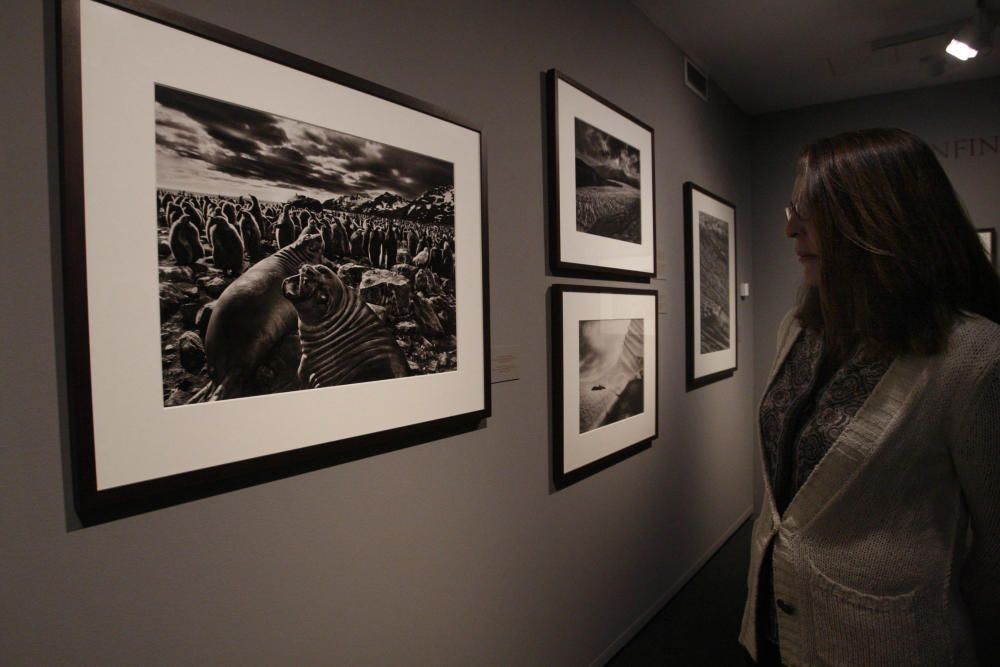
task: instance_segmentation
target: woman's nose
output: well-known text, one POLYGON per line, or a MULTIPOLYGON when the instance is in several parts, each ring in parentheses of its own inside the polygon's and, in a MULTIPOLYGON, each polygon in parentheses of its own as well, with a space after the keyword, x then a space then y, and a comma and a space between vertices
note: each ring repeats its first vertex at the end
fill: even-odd
POLYGON ((796 237, 802 231, 801 222, 793 211, 787 219, 784 231, 787 237, 792 238, 796 237))

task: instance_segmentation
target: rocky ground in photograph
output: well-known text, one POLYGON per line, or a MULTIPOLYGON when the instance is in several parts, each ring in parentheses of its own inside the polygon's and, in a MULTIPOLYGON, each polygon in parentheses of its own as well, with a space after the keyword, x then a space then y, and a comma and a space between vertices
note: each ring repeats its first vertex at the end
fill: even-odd
MULTIPOLYGON (((391 330, 398 345, 406 357, 410 372, 415 375, 452 371, 457 368, 456 309, 454 281, 440 277, 432 270, 407 263, 394 265, 391 269, 374 268, 363 258, 323 259, 391 330)), ((164 402, 166 406, 183 405, 208 382, 204 339, 215 301, 237 277, 214 267, 210 257, 202 258, 187 266, 178 266, 171 255, 166 228, 159 229, 159 301, 161 320, 161 342, 164 402)), ((268 360, 257 368, 255 382, 260 394, 304 389, 297 375, 300 353, 297 333, 291 332, 273 351, 268 360)))
POLYGON ((640 190, 624 184, 613 184, 600 186, 578 187, 576 191, 576 218, 578 231, 633 243, 641 243, 641 205, 640 190))

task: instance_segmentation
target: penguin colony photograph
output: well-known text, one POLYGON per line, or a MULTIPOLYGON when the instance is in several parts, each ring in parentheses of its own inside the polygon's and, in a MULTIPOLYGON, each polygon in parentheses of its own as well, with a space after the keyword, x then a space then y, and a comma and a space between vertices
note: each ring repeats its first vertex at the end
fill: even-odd
POLYGON ((457 370, 454 169, 449 162, 338 131, 165 86, 156 85, 157 231, 164 406, 172 406, 457 370))

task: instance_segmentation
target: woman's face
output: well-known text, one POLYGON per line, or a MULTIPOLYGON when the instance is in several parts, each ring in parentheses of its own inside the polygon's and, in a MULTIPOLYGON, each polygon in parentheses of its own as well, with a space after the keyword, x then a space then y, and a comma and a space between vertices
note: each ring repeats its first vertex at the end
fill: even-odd
MULTIPOLYGON (((786 207, 786 219, 785 234, 794 241, 794 251, 803 269, 803 277, 805 285, 809 287, 817 286, 819 282, 820 270, 820 259, 819 248, 816 237, 814 221, 809 213, 801 210, 793 195, 793 199, 786 207)), ((799 189, 793 188, 793 193, 799 189)))

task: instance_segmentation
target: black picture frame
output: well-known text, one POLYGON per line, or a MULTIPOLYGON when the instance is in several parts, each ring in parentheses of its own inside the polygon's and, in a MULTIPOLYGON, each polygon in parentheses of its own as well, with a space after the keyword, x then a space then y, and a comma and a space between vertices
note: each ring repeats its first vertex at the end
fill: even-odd
POLYGON ((553 483, 560 490, 649 448, 658 434, 658 294, 656 290, 556 284, 550 287, 552 339, 553 435, 553 483), (581 342, 585 336, 591 341, 607 340, 609 344, 603 347, 581 342), (595 368, 599 379, 582 380, 584 372, 591 374, 595 368), (608 322, 617 328, 604 333, 599 329, 608 322), (639 344, 643 355, 638 360, 634 352, 639 344), (611 365, 598 363, 601 357, 610 361, 611 365), (599 394, 584 393, 584 385, 590 390, 599 394))
POLYGON ((977 228, 977 234, 985 249, 992 265, 996 268, 998 266, 997 247, 997 234, 995 228, 977 228))
POLYGON ((649 278, 656 275, 654 131, 652 127, 560 71, 551 68, 546 74, 548 128, 550 265, 555 272, 565 275, 588 277, 614 276, 631 279, 649 278), (581 147, 586 141, 577 142, 580 132, 597 136, 616 147, 621 162, 635 166, 617 170, 608 165, 586 165, 587 155, 581 155, 581 147), (587 222, 580 220, 581 197, 586 202, 587 222), (604 214, 597 220, 592 220, 591 211, 600 211, 604 214), (589 231, 581 231, 585 224, 589 231))
POLYGON ((690 181, 683 185, 685 232, 686 327, 686 383, 688 392, 734 375, 738 368, 737 305, 737 230, 735 205, 690 181), (723 258, 728 275, 724 281, 713 281, 714 301, 720 301, 724 291, 728 302, 723 310, 720 303, 705 303, 701 287, 702 277, 712 269, 703 267, 703 256, 711 262, 723 258), (725 236, 726 248, 720 248, 718 242, 706 247, 701 242, 701 225, 710 225, 705 229, 714 231, 713 239, 718 241, 720 236, 725 236), (711 329, 707 336, 702 327, 704 308, 710 309, 711 329))
MULTIPOLYGON (((257 40, 141 0, 61 0, 57 6, 61 175, 61 228, 70 450, 74 506, 82 524, 91 525, 477 429, 491 415, 485 139, 480 127, 428 103, 257 40), (165 407, 165 391, 151 380, 158 376, 160 341, 135 343, 137 351, 115 348, 104 334, 118 329, 109 312, 126 322, 136 338, 160 325, 157 305, 113 311, 107 304, 109 279, 102 240, 123 230, 121 214, 99 206, 120 189, 123 210, 149 202, 148 229, 157 230, 157 178, 147 179, 159 140, 153 140, 153 87, 197 80, 203 75, 229 92, 242 85, 236 78, 263 76, 315 94, 302 96, 302 104, 319 106, 326 95, 349 101, 340 111, 376 134, 356 137, 423 156, 406 135, 383 136, 377 120, 362 120, 366 110, 414 123, 413 133, 450 138, 456 155, 425 152, 452 165, 456 248, 453 275, 462 284, 455 309, 455 371, 257 396, 196 406, 165 407), (171 430, 141 420, 171 414, 169 427, 187 433, 196 424, 206 440, 185 444, 185 454, 166 466, 155 449, 171 430), (404 409, 354 417, 341 401, 355 400, 362 389, 404 409), (289 414, 313 416, 278 425, 282 438, 268 437, 271 422, 289 414), (115 123, 121 125, 121 141, 98 141, 115 123), (134 116, 148 134, 132 136, 128 124, 134 116), (178 44, 176 61, 155 50, 178 44), (140 181, 133 190, 112 180, 120 178, 140 181), (135 90, 146 96, 144 104, 133 105, 135 90), (110 376, 125 386, 108 392, 110 376), (192 48, 214 56, 200 61, 192 48), (174 78, 161 82, 160 67, 174 78), (199 414, 174 419, 192 408, 199 414), (142 434, 142 438, 122 438, 121 433, 142 434), (229 442, 214 449, 221 434, 229 442), (419 406, 398 399, 411 396, 419 406), (136 370, 119 379, 122 369, 136 370), (158 461, 145 464, 144 454, 158 461), (126 427, 117 420, 134 420, 126 427)), ((126 304, 140 301, 159 283, 130 264, 119 270, 113 291, 126 304)), ((156 276, 156 238, 119 246, 115 252, 153 258, 148 270, 156 276)), ((280 112, 219 93, 218 100, 285 118, 280 112)), ((354 120, 335 131, 351 133, 354 120)))

